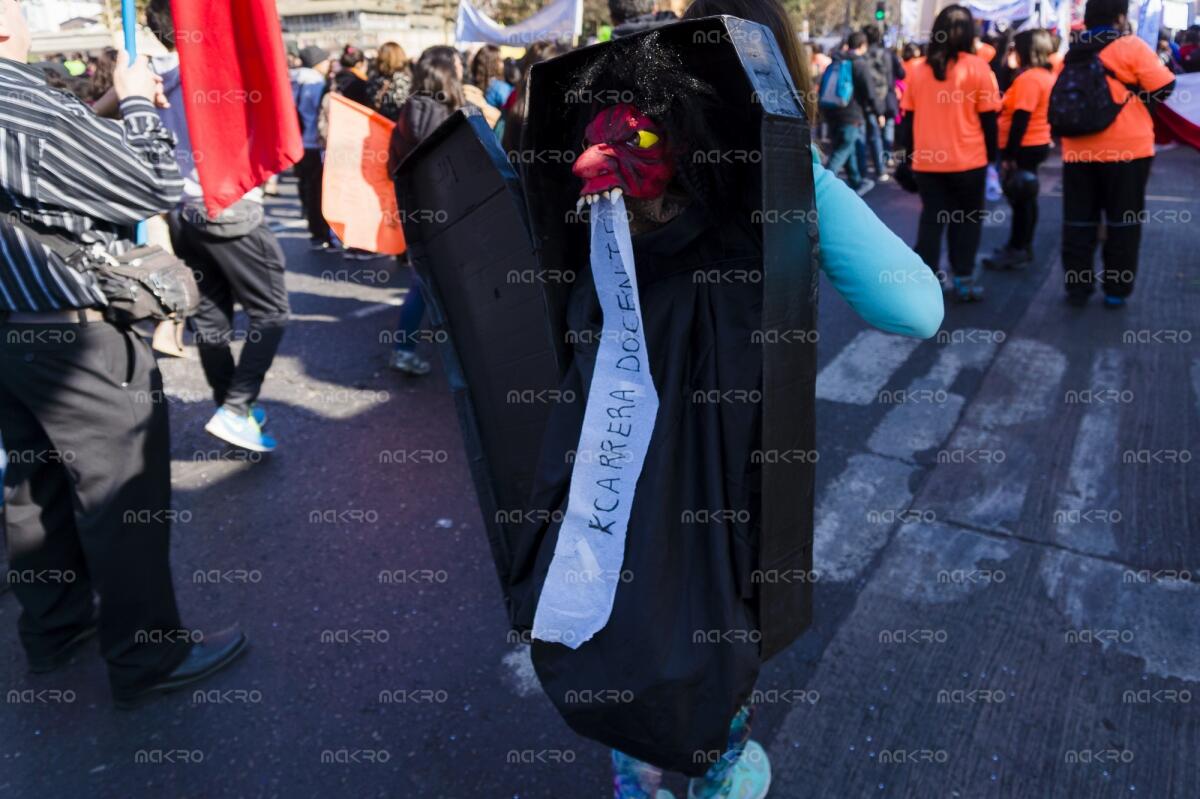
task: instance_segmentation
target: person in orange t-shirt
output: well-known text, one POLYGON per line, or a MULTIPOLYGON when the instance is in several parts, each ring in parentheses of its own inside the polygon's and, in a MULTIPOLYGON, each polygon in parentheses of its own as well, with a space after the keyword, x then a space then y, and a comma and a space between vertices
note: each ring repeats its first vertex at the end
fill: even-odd
POLYGON ((1001 148, 1001 176, 1006 196, 1012 208, 1012 225, 1008 242, 991 256, 983 259, 984 267, 1004 269, 1024 266, 1032 260, 1031 245, 1038 214, 1038 167, 1049 155, 1051 131, 1048 119, 1049 98, 1055 80, 1048 59, 1054 45, 1048 31, 1037 29, 1020 32, 1014 38, 1014 53, 1016 60, 1016 76, 1003 98, 999 121, 999 140, 1001 148))
POLYGON ((975 261, 981 237, 987 165, 995 160, 997 149, 997 114, 1001 104, 996 79, 988 64, 972 53, 975 33, 971 12, 962 5, 950 5, 940 11, 933 25, 925 61, 912 70, 901 106, 905 112, 899 140, 913 171, 922 205, 915 250, 935 273, 939 266, 942 234, 946 234, 955 295, 959 301, 982 300, 982 290, 975 282, 975 261))
POLYGON ((1132 292, 1137 266, 1146 185, 1154 153, 1154 130, 1148 104, 1165 101, 1175 86, 1175 76, 1144 41, 1126 33, 1126 0, 1088 0, 1083 21, 1087 30, 1077 38, 1066 58, 1068 64, 1095 51, 1109 73, 1108 82, 1113 101, 1124 106, 1110 125, 1097 133, 1062 138, 1063 165, 1063 221, 1062 256, 1068 302, 1083 306, 1094 289, 1095 275, 1093 262, 1102 214, 1106 232, 1103 253, 1102 283, 1106 307, 1120 308, 1132 292))

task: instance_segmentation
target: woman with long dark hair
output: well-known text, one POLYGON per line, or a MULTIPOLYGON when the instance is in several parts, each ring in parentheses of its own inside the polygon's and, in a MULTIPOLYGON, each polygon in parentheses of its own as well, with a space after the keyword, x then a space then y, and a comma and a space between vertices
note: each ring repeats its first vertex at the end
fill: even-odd
POLYGON ((471 63, 471 82, 483 92, 484 100, 490 105, 498 109, 502 109, 514 87, 505 80, 505 64, 499 47, 495 45, 483 45, 475 55, 471 63))
MULTIPOLYGON (((465 104, 462 81, 462 62, 456 50, 449 46, 434 46, 425 50, 414 66, 411 94, 400 109, 389 147, 388 170, 394 180, 402 162, 415 147, 453 113, 465 104)), ((401 311, 395 335, 391 366, 398 371, 414 376, 426 375, 433 369, 430 363, 416 354, 417 332, 425 311, 425 300, 420 282, 414 270, 408 294, 401 311)))
POLYGON ((1017 64, 1016 75, 1004 96, 999 121, 999 140, 1002 144, 1001 178, 1005 193, 1012 208, 1012 224, 1009 241, 991 256, 983 259, 984 267, 1009 269, 1027 265, 1032 259, 1031 245, 1038 214, 1037 196, 1039 189, 1037 170, 1049 153, 1051 134, 1048 118, 1049 98, 1055 79, 1049 57, 1054 47, 1049 31, 1037 29, 1020 32, 1013 38, 1017 64))
POLYGON ((965 302, 982 300, 982 289, 976 284, 975 263, 981 235, 987 165, 995 160, 997 149, 997 114, 1001 102, 995 76, 988 64, 974 53, 975 27, 971 12, 961 4, 945 7, 935 18, 925 61, 913 67, 901 106, 906 113, 901 126, 900 143, 915 175, 922 206, 915 249, 931 270, 939 271, 942 234, 946 233, 955 299, 965 302))

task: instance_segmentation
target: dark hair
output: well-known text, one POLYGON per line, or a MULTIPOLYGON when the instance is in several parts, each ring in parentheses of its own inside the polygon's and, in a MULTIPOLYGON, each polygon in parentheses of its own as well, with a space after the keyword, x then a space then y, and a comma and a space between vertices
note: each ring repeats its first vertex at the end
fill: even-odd
POLYGON ((456 65, 459 55, 453 47, 445 45, 429 47, 423 52, 414 66, 413 75, 413 93, 429 95, 452 111, 456 111, 465 104, 461 80, 458 77, 456 65))
POLYGON ((869 24, 863 27, 862 31, 870 45, 878 45, 882 40, 882 33, 879 27, 873 24, 869 24))
POLYGON ((1124 0, 1087 0, 1084 13, 1084 26, 1089 29, 1104 26, 1114 25, 1120 17, 1126 15, 1128 11, 1128 2, 1124 0))
POLYGON ((868 38, 864 33, 856 31, 851 33, 847 38, 846 42, 849 50, 855 50, 867 44, 868 42, 868 38))
POLYGON ((970 10, 960 5, 951 5, 942 9, 936 17, 932 27, 926 58, 937 80, 944 81, 950 63, 956 59, 960 53, 974 53, 975 25, 970 10))
POLYGON ((1048 58, 1054 49, 1050 33, 1042 28, 1018 32, 1012 41, 1021 67, 1026 68, 1035 68, 1039 67, 1049 70, 1053 69, 1048 58))
POLYGON ((537 41, 530 45, 520 60, 518 66, 520 78, 514 87, 513 94, 514 99, 508 108, 503 135, 502 145, 506 152, 515 152, 520 148, 527 94, 527 87, 530 69, 535 65, 558 55, 558 44, 546 41, 537 41))
POLYGON ((652 13, 654 9, 654 0, 608 0, 608 6, 613 25, 619 25, 630 19, 652 13))
POLYGON ((921 54, 921 49, 917 44, 910 42, 904 45, 901 58, 904 62, 920 56, 921 54))
POLYGON ((174 51, 176 47, 176 34, 170 0, 150 0, 145 12, 146 25, 158 40, 170 51, 174 51))
POLYGON ((804 109, 811 121, 815 121, 816 105, 811 76, 810 59, 805 53, 789 16, 779 0, 694 0, 684 13, 683 19, 694 19, 708 16, 729 15, 764 25, 772 32, 782 53, 785 65, 803 101, 804 109))
POLYGON ((351 45, 346 45, 339 59, 340 65, 345 69, 351 69, 366 60, 362 51, 351 45))
POLYGON ((97 101, 104 96, 113 85, 113 76, 116 66, 118 51, 114 48, 109 47, 104 50, 101 55, 96 58, 96 66, 89 83, 88 98, 93 102, 97 101))
POLYGON ((520 67, 514 58, 505 58, 503 64, 503 80, 511 85, 515 85, 520 80, 521 74, 520 67))
POLYGON ((504 64, 499 47, 493 44, 487 44, 480 48, 472 59, 470 73, 472 83, 482 89, 486 89, 491 79, 496 78, 503 79, 504 64))

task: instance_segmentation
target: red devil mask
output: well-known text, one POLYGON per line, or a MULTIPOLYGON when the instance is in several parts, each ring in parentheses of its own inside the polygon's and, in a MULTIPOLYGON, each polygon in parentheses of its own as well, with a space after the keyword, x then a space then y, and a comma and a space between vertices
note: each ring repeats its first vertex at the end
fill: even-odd
POLYGON ((602 109, 589 124, 585 132, 585 150, 575 162, 573 169, 575 175, 583 180, 580 196, 596 194, 618 187, 629 197, 650 200, 663 194, 673 175, 673 164, 668 149, 665 130, 632 105, 623 103, 602 109))

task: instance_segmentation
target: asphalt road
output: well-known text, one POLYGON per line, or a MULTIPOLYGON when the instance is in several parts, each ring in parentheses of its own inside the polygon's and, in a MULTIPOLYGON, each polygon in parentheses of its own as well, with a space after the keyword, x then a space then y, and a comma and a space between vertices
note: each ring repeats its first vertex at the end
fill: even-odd
MULTIPOLYGON (((408 278, 387 259, 356 262, 309 250, 289 181, 284 196, 271 204, 272 219, 288 256, 293 320, 263 394, 281 449, 267 458, 243 458, 223 448, 201 430, 211 408, 196 359, 162 362, 171 407, 176 523, 173 550, 175 580, 186 624, 206 630, 241 622, 253 649, 236 667, 199 687, 130 713, 113 710, 94 646, 53 676, 27 676, 16 635, 17 601, 0 595, 0 669, 7 696, 0 719, 0 797, 608 797, 608 753, 571 733, 539 691, 524 647, 511 643, 450 397, 440 367, 426 379, 403 378, 387 370, 388 339, 408 278)), ((988 274, 984 304, 949 307, 940 339, 918 344, 870 331, 825 283, 821 299, 816 623, 810 633, 764 668, 755 737, 771 750, 777 777, 771 796, 1200 796, 1195 758, 1153 765, 1165 746, 1197 751, 1197 716, 1158 704, 1140 707, 1138 760, 1101 765, 1109 779, 1082 780, 1058 770, 1020 777, 1054 759, 1038 748, 1016 755, 1022 740, 1042 742, 1062 724, 1055 693, 1081 689, 1070 664, 1044 675, 1039 701, 1026 700, 1001 724, 976 705, 951 707, 954 759, 964 772, 908 761, 881 779, 870 737, 891 722, 906 732, 906 753, 938 738, 947 707, 910 707, 888 695, 915 693, 885 676, 913 663, 872 649, 871 633, 932 613, 957 654, 981 651, 988 634, 1023 613, 1038 631, 1084 624, 1069 612, 1102 603, 1090 582, 1066 606, 1026 607, 1015 599, 977 592, 968 603, 904 604, 921 585, 898 597, 901 580, 960 536, 985 535, 993 560, 1039 537, 1008 517, 1028 512, 1027 495, 980 498, 978 486, 1083 475, 1090 455, 1053 438, 1053 418, 1038 427, 1002 427, 1035 401, 1019 385, 1087 370, 1112 319, 1095 307, 1069 331, 1053 327, 1059 214, 1057 165, 1045 169, 1036 263, 1021 273, 988 274), (1012 441, 1009 471, 996 475, 938 461, 947 448, 966 451, 974 429, 1012 441), (1074 341, 1062 362, 1038 347, 1038 336, 1074 341), (1049 466, 1033 456, 1062 451, 1049 466), (955 529, 914 529, 912 520, 955 529), (1013 744, 1001 761, 996 740, 1013 744)), ((1135 539, 1099 551, 1077 542, 1054 550, 1149 568, 1198 568, 1195 466, 1170 476, 1140 474, 1124 499, 1145 504, 1139 520, 1184 540, 1150 559, 1136 557, 1162 542, 1135 539)), ((1124 680, 1195 688, 1194 583, 1171 595, 1171 611, 1157 618, 1152 593, 1145 607, 1113 611, 1120 619, 1148 613, 1165 632, 1160 646, 1094 644, 1085 668, 1118 670, 1124 680)), ((1144 318, 1174 314, 1177 328, 1197 331, 1195 226, 1162 223, 1148 232, 1144 270, 1192 269, 1191 277, 1135 295, 1144 318)), ((1129 356, 1169 361, 1137 374, 1139 390, 1165 391, 1190 451, 1199 450, 1200 361, 1195 344, 1129 356)), ((1195 152, 1174 151, 1158 159, 1151 185, 1151 209, 1200 213, 1195 194, 1200 172, 1195 152)), ((902 237, 914 238, 917 201, 892 185, 882 185, 867 199, 902 237)), ((999 665, 1036 676, 1043 659, 1059 657, 1034 637, 999 665)), ((985 224, 984 249, 1000 244, 1008 223, 1000 203, 985 224)), ((1134 418, 1129 436, 1141 436, 1153 420, 1134 418)))

